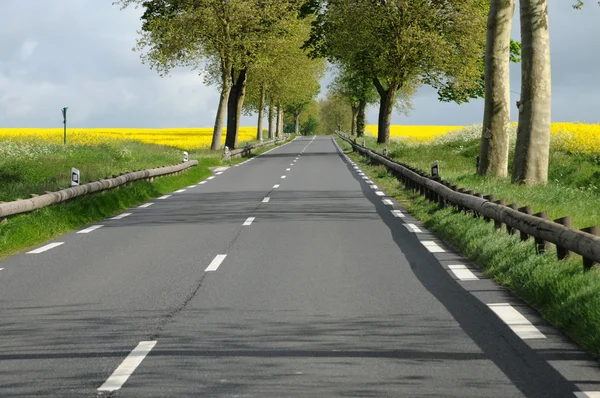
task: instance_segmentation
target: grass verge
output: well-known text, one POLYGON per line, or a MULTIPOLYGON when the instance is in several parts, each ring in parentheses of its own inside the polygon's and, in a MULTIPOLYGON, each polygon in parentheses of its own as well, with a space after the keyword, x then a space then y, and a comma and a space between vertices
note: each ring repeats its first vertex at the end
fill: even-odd
MULTIPOLYGON (((211 174, 210 167, 234 164, 244 161, 244 158, 237 158, 227 162, 221 162, 220 152, 216 154, 206 151, 197 151, 190 154, 190 158, 198 160, 199 164, 176 176, 168 176, 156 178, 152 183, 145 181, 135 181, 131 185, 76 198, 60 204, 50 206, 31 212, 9 217, 5 222, 0 224, 0 259, 10 256, 22 250, 39 244, 92 223, 114 215, 126 209, 162 195, 196 183, 204 179, 211 174)), ((272 146, 259 149, 251 156, 256 156, 272 148, 272 146)))
POLYGON ((339 146, 356 161, 370 178, 394 197, 414 216, 422 222, 430 230, 449 243, 479 266, 484 274, 506 287, 538 311, 551 324, 563 331, 584 349, 596 357, 600 357, 600 273, 596 271, 584 272, 580 258, 575 258, 564 261, 557 260, 554 249, 543 255, 536 255, 532 240, 520 242, 518 235, 514 236, 509 235, 503 230, 498 231, 494 229, 493 224, 462 214, 451 208, 440 210, 438 206, 407 190, 383 167, 369 164, 366 159, 352 152, 349 145, 338 139, 339 146))

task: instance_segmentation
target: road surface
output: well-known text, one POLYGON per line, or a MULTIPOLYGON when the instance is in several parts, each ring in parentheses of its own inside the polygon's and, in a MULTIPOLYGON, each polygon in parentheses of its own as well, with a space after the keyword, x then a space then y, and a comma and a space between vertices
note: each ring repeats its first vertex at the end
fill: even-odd
POLYGON ((56 396, 63 397, 551 397, 599 397, 600 379, 597 364, 546 323, 531 309, 483 275, 476 268, 424 228, 342 154, 330 137, 300 138, 242 164, 215 172, 209 179, 27 251, 0 262, 0 397, 56 396))

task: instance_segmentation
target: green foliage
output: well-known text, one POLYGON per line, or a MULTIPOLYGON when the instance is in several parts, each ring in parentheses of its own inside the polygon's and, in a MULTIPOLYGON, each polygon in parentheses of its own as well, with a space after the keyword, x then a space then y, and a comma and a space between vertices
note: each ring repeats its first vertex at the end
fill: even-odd
POLYGON ((337 131, 349 131, 352 123, 352 112, 345 99, 341 96, 329 93, 327 97, 320 101, 320 133, 325 134, 331 134, 337 131))

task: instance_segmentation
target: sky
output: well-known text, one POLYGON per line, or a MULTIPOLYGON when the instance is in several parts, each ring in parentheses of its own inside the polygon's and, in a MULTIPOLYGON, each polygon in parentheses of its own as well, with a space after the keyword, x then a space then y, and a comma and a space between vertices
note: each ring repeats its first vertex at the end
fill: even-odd
MULTIPOLYGON (((154 128, 177 127, 213 127, 219 94, 214 87, 204 86, 202 77, 197 72, 179 68, 166 77, 162 77, 141 62, 139 54, 132 51, 141 25, 141 9, 129 8, 123 11, 110 0, 0 0, 0 127, 62 127, 61 107, 68 106, 68 122, 70 127, 139 127, 154 128)), ((553 97, 552 115, 554 121, 573 121, 600 123, 600 8, 594 0, 588 0, 583 10, 577 12, 571 6, 576 0, 549 0, 553 97)), ((413 99, 414 108, 408 116, 394 114, 392 124, 429 125, 464 125, 480 123, 483 116, 483 101, 478 100, 462 105, 440 103, 433 89, 424 86, 413 99)), ((516 103, 520 90, 520 66, 514 64, 511 68, 511 103, 516 103)), ((518 4, 513 25, 513 38, 519 40, 518 4)), ((372 107, 367 114, 369 123, 377 123, 377 107, 372 107)), ((255 117, 245 116, 242 125, 255 125, 255 117)), ((332 76, 329 72, 322 82, 323 93, 332 76)), ((518 115, 512 112, 513 120, 518 115)))

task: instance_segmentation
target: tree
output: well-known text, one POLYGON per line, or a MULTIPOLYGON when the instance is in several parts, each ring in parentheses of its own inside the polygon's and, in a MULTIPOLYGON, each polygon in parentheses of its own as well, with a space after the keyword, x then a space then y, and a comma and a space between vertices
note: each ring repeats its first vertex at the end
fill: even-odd
POLYGON ((452 81, 458 88, 474 86, 479 76, 477 62, 484 46, 485 36, 485 1, 457 0, 450 2, 446 0, 399 0, 390 2, 365 0, 332 0, 319 7, 313 6, 312 10, 319 14, 311 39, 307 44, 317 53, 324 53, 333 61, 337 61, 363 72, 370 77, 380 97, 380 105, 378 125, 378 143, 389 143, 392 111, 397 99, 397 94, 403 90, 407 93, 414 90, 425 76, 432 76, 438 81, 452 81))
POLYGON ((512 181, 516 183, 534 184, 547 182, 550 139, 551 111, 551 85, 549 31, 547 4, 546 0, 520 0, 521 37, 522 47, 522 67, 521 98, 519 102, 519 117, 516 146, 512 174, 512 181))
POLYGON ((125 7, 131 4, 141 5, 146 8, 142 36, 138 41, 138 48, 147 52, 147 57, 153 64, 166 69, 178 64, 210 64, 207 60, 216 61, 218 71, 221 89, 220 103, 213 136, 213 148, 221 130, 218 126, 222 126, 225 106, 227 110, 227 130, 226 145, 232 148, 236 148, 241 111, 244 100, 249 69, 263 51, 266 42, 273 36, 286 36, 286 21, 297 19, 302 0, 121 0, 117 2, 125 7))
POLYGON ((377 93, 371 79, 363 74, 362 71, 353 69, 347 66, 340 65, 336 77, 329 87, 330 91, 337 93, 348 101, 352 111, 351 135, 363 136, 366 123, 365 118, 365 113, 367 105, 375 103, 378 97, 377 93))
POLYGON ((352 117, 351 111, 347 104, 346 100, 342 97, 333 93, 329 93, 327 97, 319 102, 320 108, 321 132, 325 134, 331 134, 337 131, 343 132, 350 130, 352 117))
POLYGON ((492 0, 489 11, 485 61, 485 98, 484 115, 478 167, 477 173, 484 176, 489 174, 501 177, 506 177, 508 173, 510 106, 510 88, 509 65, 511 50, 511 28, 516 0, 492 0))

